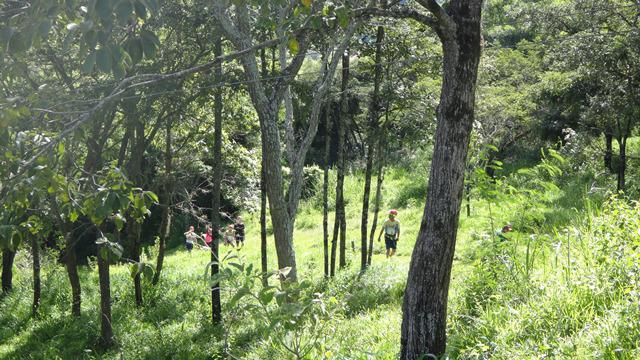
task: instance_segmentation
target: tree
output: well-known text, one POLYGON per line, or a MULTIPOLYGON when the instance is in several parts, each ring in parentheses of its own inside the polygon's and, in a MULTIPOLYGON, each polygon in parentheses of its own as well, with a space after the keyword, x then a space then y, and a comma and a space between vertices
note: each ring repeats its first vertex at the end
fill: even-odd
MULTIPOLYGON (((251 52, 243 52, 240 58, 252 102, 259 118, 265 153, 266 185, 274 233, 279 268, 291 267, 288 278, 293 281, 297 281, 295 253, 293 246, 293 229, 302 189, 304 161, 312 141, 316 134, 320 116, 320 111, 341 55, 348 45, 350 39, 357 27, 358 23, 346 24, 342 19, 347 20, 346 14, 341 14, 339 23, 345 26, 344 36, 332 46, 333 59, 326 55, 325 61, 327 70, 319 76, 315 87, 311 114, 309 118, 307 130, 302 137, 302 141, 296 145, 295 157, 291 163, 291 177, 286 196, 281 166, 281 139, 277 121, 279 109, 287 88, 293 78, 300 70, 310 46, 310 28, 300 27, 300 32, 289 37, 288 43, 291 51, 295 54, 289 64, 272 86, 273 90, 268 93, 259 72, 255 54, 251 52)), ((253 46, 253 37, 250 31, 253 23, 250 14, 249 5, 243 1, 236 3, 231 16, 228 1, 219 1, 214 7, 214 15, 226 36, 236 50, 240 52, 253 46)), ((284 12, 287 16, 281 18, 299 20, 290 16, 296 8, 298 13, 308 13, 312 16, 319 16, 322 6, 319 2, 298 4, 298 1, 289 1, 284 12)), ((322 17, 319 25, 316 20, 310 23, 322 26, 322 17)), ((262 5, 268 10, 269 2, 262 5)), ((259 18, 255 21, 265 20, 259 18)))
POLYGON ((446 321, 448 292, 462 196, 467 153, 474 118, 476 81, 481 49, 481 24, 482 0, 452 0, 441 6, 436 0, 418 0, 419 5, 431 14, 426 14, 408 7, 385 10, 379 9, 367 9, 362 13, 399 17, 412 18, 432 28, 441 40, 443 51, 443 82, 437 114, 437 124, 434 150, 428 186, 427 199, 420 228, 412 256, 403 303, 403 317, 401 337, 401 359, 417 359, 429 353, 439 355, 444 353, 446 342, 446 321))

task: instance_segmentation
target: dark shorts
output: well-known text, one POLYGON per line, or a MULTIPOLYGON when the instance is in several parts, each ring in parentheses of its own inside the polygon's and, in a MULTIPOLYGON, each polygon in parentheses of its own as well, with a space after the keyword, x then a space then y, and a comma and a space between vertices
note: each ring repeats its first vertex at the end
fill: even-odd
POLYGON ((244 237, 245 239, 244 235, 237 235, 236 233, 236 241, 239 242, 244 242, 244 237))
POLYGON ((386 235, 385 233, 385 243, 386 249, 396 249, 397 241, 395 235, 386 235))
POLYGON ((191 251, 193 248, 193 244, 191 243, 185 243, 185 246, 187 250, 191 251))

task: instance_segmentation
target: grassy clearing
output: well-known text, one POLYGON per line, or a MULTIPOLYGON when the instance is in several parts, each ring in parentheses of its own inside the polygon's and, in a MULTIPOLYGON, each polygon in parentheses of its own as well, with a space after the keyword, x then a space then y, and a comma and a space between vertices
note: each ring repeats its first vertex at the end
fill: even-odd
MULTIPOLYGON (((575 178, 534 205, 523 196, 493 205, 491 220, 486 202, 473 202, 473 217, 462 216, 450 294, 449 358, 472 359, 497 358, 537 359, 542 358, 634 359, 640 357, 640 333, 637 283, 640 279, 638 266, 640 238, 637 208, 619 200, 602 207, 576 208, 586 196, 588 179, 575 178), (527 229, 509 234, 509 241, 501 242, 491 236, 493 229, 509 220, 516 229, 527 229)), ((37 319, 30 318, 30 260, 23 250, 16 259, 15 291, 0 301, 0 358, 49 359, 61 358, 192 359, 223 358, 225 353, 244 359, 284 359, 291 355, 272 338, 283 334, 271 333, 248 312, 227 306, 234 289, 223 289, 225 330, 209 326, 209 292, 202 275, 210 257, 203 250, 188 254, 182 249, 175 249, 167 256, 162 281, 157 288, 144 285, 145 308, 135 309, 128 266, 112 266, 113 321, 119 347, 108 351, 99 348, 95 340, 99 337, 97 271, 94 265, 82 269, 83 299, 83 316, 77 320, 68 315, 70 292, 64 270, 50 258, 44 260, 42 316, 37 319)), ((399 351, 402 297, 411 253, 421 218, 423 204, 409 193, 426 182, 426 173, 413 176, 398 169, 387 174, 384 198, 385 206, 405 205, 400 212, 403 231, 397 258, 385 260, 381 243, 376 243, 372 268, 363 276, 358 275, 359 259, 358 248, 361 176, 348 176, 346 183, 348 206, 348 267, 330 282, 322 278, 322 216, 316 199, 309 199, 301 208, 294 236, 301 278, 311 280, 313 291, 322 291, 333 309, 317 347, 308 358, 367 359, 394 359, 399 351), (350 249, 353 240, 357 252, 350 249)), ((247 246, 239 252, 245 263, 259 264, 259 238, 256 214, 247 214, 247 246)), ((272 245, 269 250, 269 267, 276 270, 275 254, 272 245)))

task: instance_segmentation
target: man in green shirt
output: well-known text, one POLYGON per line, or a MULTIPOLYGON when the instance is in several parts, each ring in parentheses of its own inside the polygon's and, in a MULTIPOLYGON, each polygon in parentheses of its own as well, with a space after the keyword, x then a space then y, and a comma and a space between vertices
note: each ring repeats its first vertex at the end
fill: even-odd
POLYGON ((384 232, 385 238, 386 254, 387 258, 391 257, 395 254, 396 250, 397 242, 399 240, 400 232, 400 222, 396 218, 397 214, 398 214, 397 210, 393 209, 389 211, 389 219, 384 222, 381 229, 378 239, 378 242, 384 232))

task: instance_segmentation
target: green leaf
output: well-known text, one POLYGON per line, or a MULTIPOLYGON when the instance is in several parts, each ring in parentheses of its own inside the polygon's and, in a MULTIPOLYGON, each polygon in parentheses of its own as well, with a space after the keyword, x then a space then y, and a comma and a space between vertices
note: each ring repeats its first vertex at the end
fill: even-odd
POLYGON ((301 2, 305 7, 309 8, 311 6, 312 2, 312 0, 301 0, 301 2))
POLYGON ((143 44, 141 39, 139 38, 133 38, 128 41, 126 45, 126 49, 128 53, 132 60, 132 63, 135 64, 139 63, 142 59, 143 55, 143 44))
POLYGON ((96 0, 96 2, 95 9, 98 15, 103 21, 108 22, 111 20, 112 10, 112 5, 110 0, 96 0))
POLYGON ((112 65, 112 57, 110 51, 105 47, 98 49, 96 55, 96 60, 97 66, 99 70, 105 73, 109 73, 111 71, 112 65))
POLYGON ((114 75, 116 79, 122 79, 125 77, 126 73, 124 66, 121 62, 117 62, 119 63, 115 63, 112 68, 113 72, 113 76, 114 75))
POLYGON ((147 59, 151 59, 155 57, 157 51, 157 47, 159 42, 155 34, 145 30, 141 31, 141 36, 143 51, 144 54, 147 59))
POLYGON ((134 9, 137 16, 142 19, 146 19, 147 15, 147 11, 146 6, 139 0, 134 3, 134 9))
POLYGON ((275 291, 269 290, 270 291, 265 291, 261 292, 259 296, 260 302, 264 305, 268 305, 273 299, 275 295, 275 291))
POLYGON ((89 74, 92 73, 94 67, 96 62, 96 52, 92 51, 87 57, 83 63, 82 68, 82 69, 85 74, 89 74))
POLYGON ((299 45, 298 41, 294 38, 290 38, 288 42, 288 47, 291 53, 295 55, 296 54, 298 53, 299 49, 299 45))
POLYGON ((246 287, 241 287, 231 299, 228 304, 229 306, 233 308, 240 299, 250 293, 250 290, 246 287))
POLYGON ((41 37, 46 38, 48 35, 52 26, 52 22, 50 19, 46 19, 39 24, 38 29, 38 33, 41 37))
POLYGON ((335 8, 335 12, 339 26, 343 28, 343 29, 347 27, 349 23, 349 18, 347 10, 345 7, 340 7, 336 9, 335 8))
POLYGON ((78 213, 76 211, 72 211, 70 214, 69 219, 73 222, 75 222, 78 218, 78 213))
POLYGON ((118 18, 118 21, 122 24, 126 23, 129 19, 134 11, 134 7, 130 0, 126 0, 121 0, 116 7, 115 12, 118 18))

